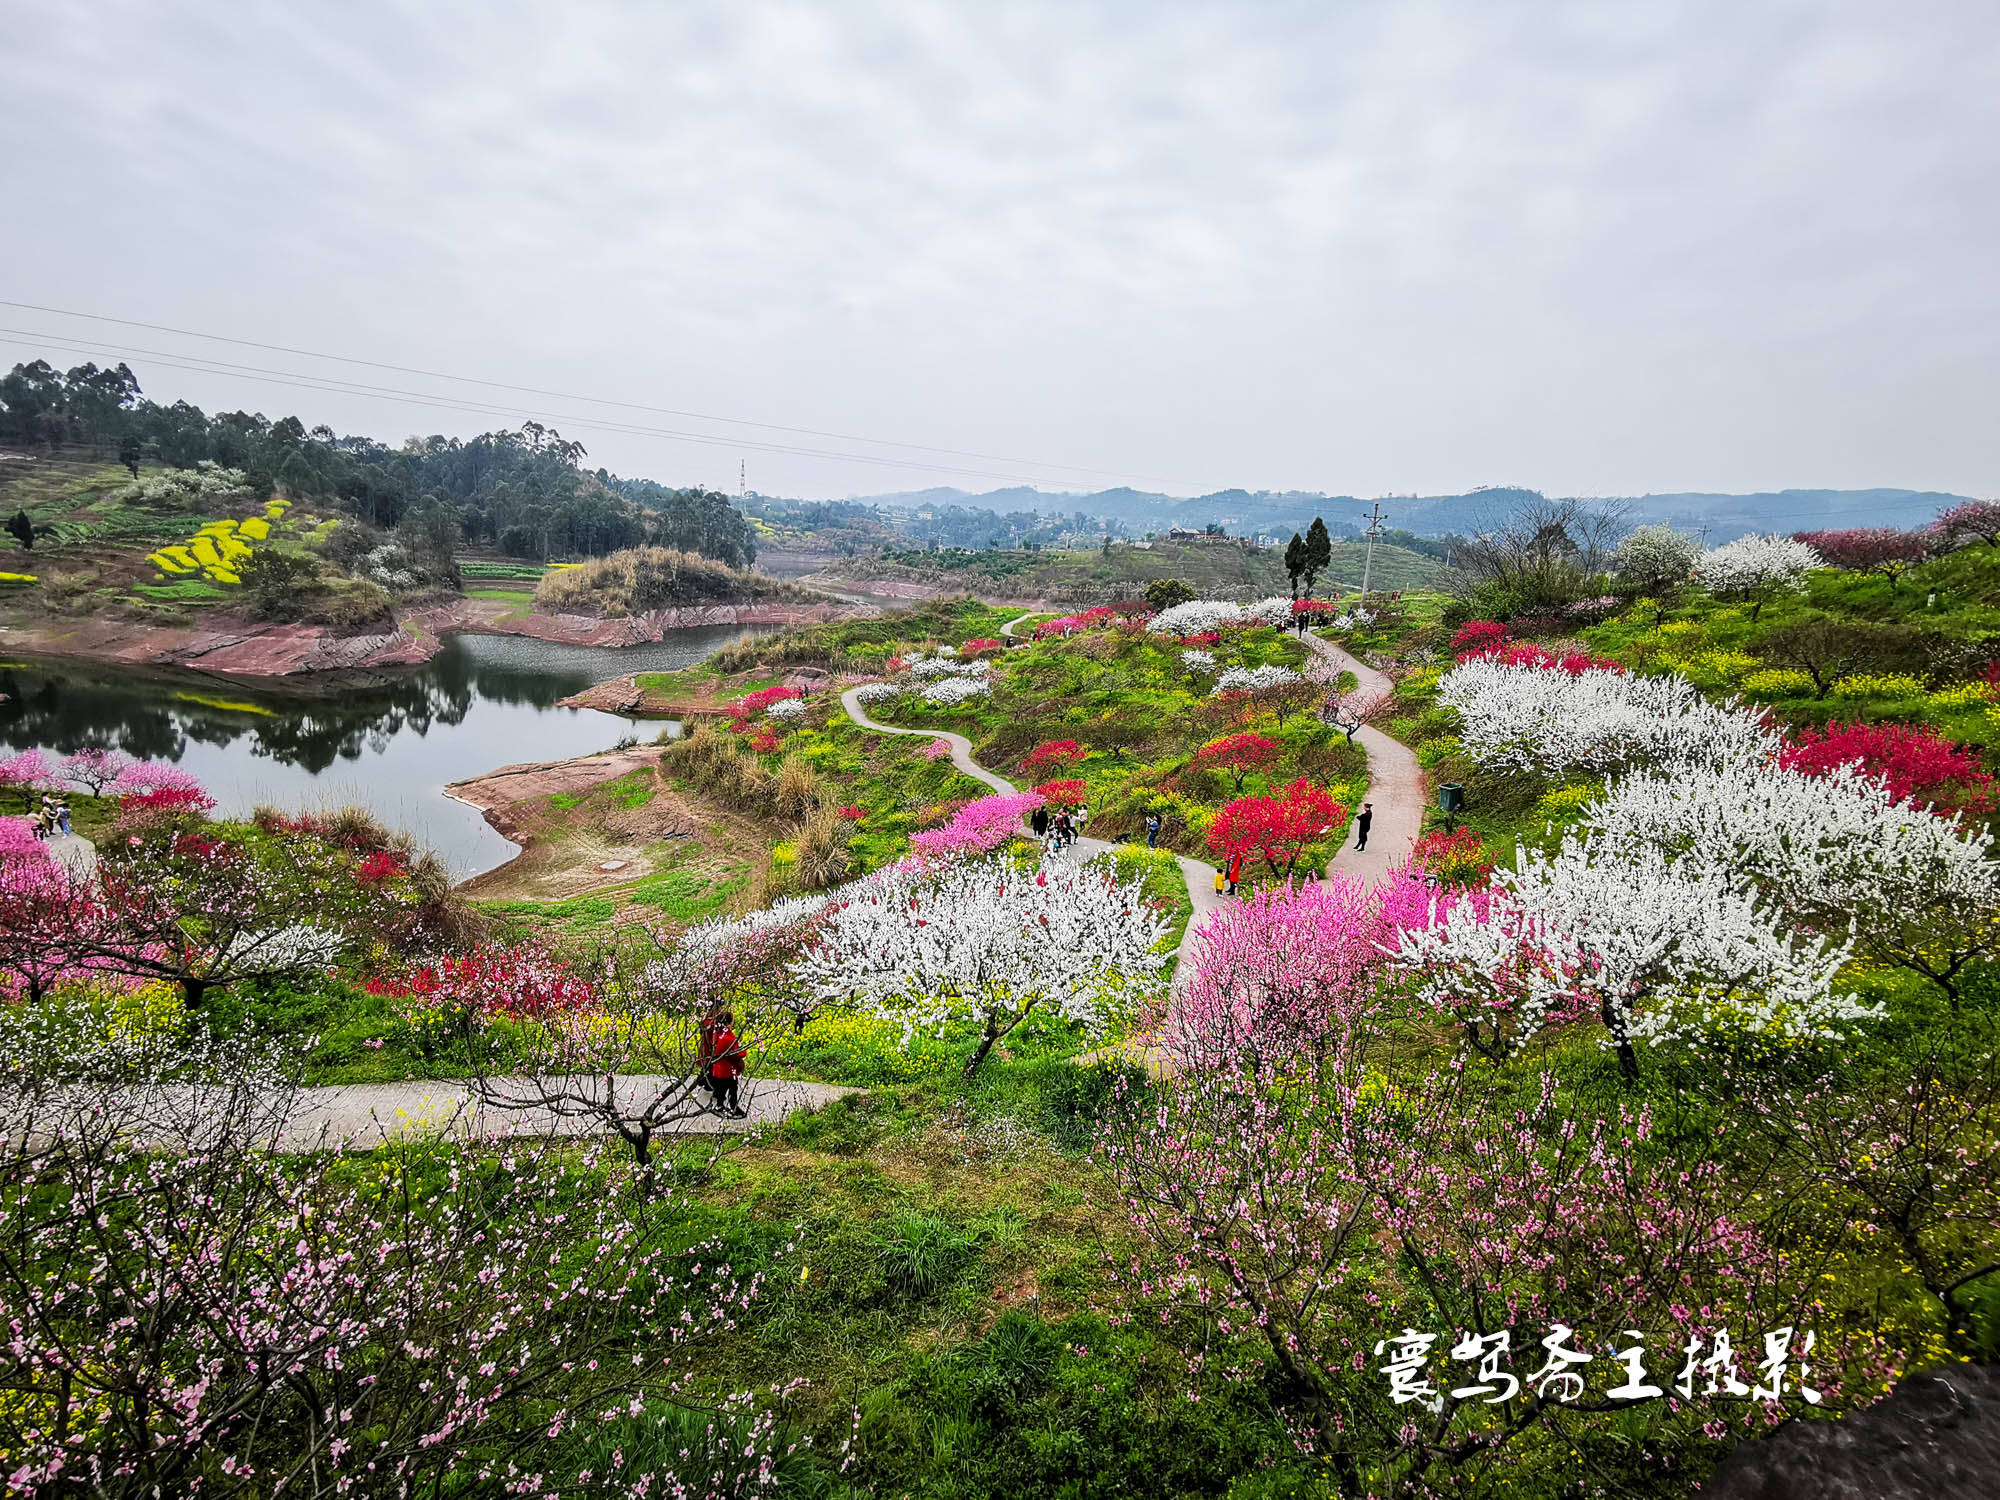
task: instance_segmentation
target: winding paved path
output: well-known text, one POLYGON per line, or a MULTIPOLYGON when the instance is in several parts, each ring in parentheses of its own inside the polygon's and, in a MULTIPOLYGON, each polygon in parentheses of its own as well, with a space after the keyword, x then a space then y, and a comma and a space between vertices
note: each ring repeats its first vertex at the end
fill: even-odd
MULTIPOLYGON (((1354 737, 1367 754, 1370 784, 1365 799, 1374 805, 1368 849, 1358 851, 1351 836, 1328 864, 1328 873, 1339 872, 1371 884, 1385 879, 1392 867, 1407 860, 1420 833, 1427 801, 1422 772, 1410 748, 1371 725, 1362 727, 1354 737)), ((1309 632, 1299 638, 1307 648, 1357 677, 1358 691, 1373 699, 1389 695, 1395 686, 1390 679, 1333 643, 1309 632)))
MULTIPOLYGON (((398 1137, 436 1133, 461 1139, 515 1136, 583 1136, 609 1133, 596 1117, 557 1113, 544 1107, 497 1107, 481 1105, 464 1085, 453 1081, 415 1080, 383 1084, 326 1086, 302 1090, 281 1131, 280 1144, 296 1149, 334 1148, 366 1150, 398 1137)), ((816 1108, 857 1090, 828 1084, 747 1076, 740 1089, 747 1116, 742 1120, 701 1112, 659 1127, 658 1136, 737 1134, 780 1121, 797 1110, 816 1108)), ((616 1080, 617 1100, 636 1111, 660 1090, 681 1088, 681 1080, 652 1075, 619 1075, 616 1080)))
MULTIPOLYGON (((956 732, 891 726, 872 719, 859 702, 857 686, 841 693, 842 708, 859 727, 884 734, 918 735, 947 742, 955 768, 1000 793, 1010 794, 1020 790, 1012 783, 974 761, 970 739, 956 732)), ((1225 900, 1213 890, 1215 868, 1186 855, 1176 855, 1193 909, 1178 949, 1173 986, 1177 991, 1184 980, 1193 934, 1203 918, 1225 900)), ((1117 846, 1103 839, 1081 836, 1072 847, 1077 860, 1115 850, 1117 846)))

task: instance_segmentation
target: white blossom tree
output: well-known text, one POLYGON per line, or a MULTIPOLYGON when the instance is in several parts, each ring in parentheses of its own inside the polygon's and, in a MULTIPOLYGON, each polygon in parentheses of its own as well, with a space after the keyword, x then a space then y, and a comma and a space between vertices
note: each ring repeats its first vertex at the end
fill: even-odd
POLYGON ((1490 901, 1439 904, 1429 925, 1399 934, 1395 962, 1419 973, 1422 997, 1457 1020, 1475 1049, 1496 1060, 1525 1045, 1549 1025, 1593 1014, 1602 1021, 1627 1077, 1637 1076, 1636 1042, 1698 1041, 1715 1031, 1812 1038, 1838 1035, 1838 1024, 1875 1014, 1833 987, 1852 944, 1789 932, 1782 913, 1727 868, 1691 857, 1675 859, 1651 844, 1622 846, 1570 836, 1552 857, 1523 850, 1516 870, 1498 872, 1490 901))
POLYGON ((955 864, 936 871, 894 866, 842 893, 821 921, 818 939, 791 968, 792 980, 822 1002, 844 1001, 903 1024, 907 1033, 969 1023, 981 1027, 981 1040, 965 1070, 971 1077, 994 1046, 1041 1004, 1095 1034, 1135 996, 1153 986, 1170 956, 1153 950, 1166 930, 1165 919, 1142 897, 1139 882, 1121 884, 1098 867, 1029 867, 995 859, 955 864))
POLYGON ((1703 554, 1695 563, 1695 577, 1716 596, 1741 599, 1751 603, 1751 618, 1754 622, 1765 603, 1783 593, 1804 591, 1806 573, 1826 565, 1820 554, 1812 546, 1789 537, 1750 535, 1738 539, 1703 554))
POLYGON ((1190 600, 1156 614, 1147 622, 1146 629, 1152 633, 1175 636, 1201 635, 1218 631, 1226 625, 1239 623, 1244 617, 1243 608, 1229 601, 1211 600, 1190 600))
POLYGON ((1758 715, 1742 710, 1733 699, 1716 704, 1680 675, 1649 677, 1606 671, 1571 672, 1532 665, 1509 665, 1483 657, 1456 666, 1439 680, 1439 702, 1459 714, 1461 740, 1473 757, 1495 767, 1562 775, 1574 770, 1601 771, 1636 763, 1682 766, 1730 764, 1767 758, 1779 741, 1758 715))
POLYGON ((1698 539, 1664 525, 1640 527, 1625 537, 1612 554, 1611 567, 1633 587, 1648 593, 1674 590, 1689 578, 1703 552, 1698 539))
POLYGON ((1234 667, 1224 670, 1216 680, 1212 692, 1218 694, 1231 691, 1259 693, 1290 686, 1304 680, 1301 673, 1281 665, 1267 664, 1254 667, 1234 667))
POLYGON ((1652 772, 1621 777, 1584 810, 1583 822, 1603 843, 1700 860, 1753 881, 1796 920, 1824 929, 1853 926, 1862 947, 1873 956, 1925 975, 1957 1001, 1957 981, 1966 964, 2000 945, 2000 867, 1990 834, 1892 797, 1881 785, 1848 766, 1820 776, 1785 769, 1767 760, 1747 760, 1728 765, 1684 766, 1669 774, 1652 772))

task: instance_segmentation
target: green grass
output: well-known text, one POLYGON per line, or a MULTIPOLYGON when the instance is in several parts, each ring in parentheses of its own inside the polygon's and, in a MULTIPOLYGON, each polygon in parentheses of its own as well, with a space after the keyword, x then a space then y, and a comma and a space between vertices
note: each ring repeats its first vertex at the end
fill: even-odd
POLYGON ((222 586, 201 580, 183 580, 163 585, 136 585, 134 591, 145 598, 159 603, 197 605, 223 602, 231 597, 231 591, 222 586))

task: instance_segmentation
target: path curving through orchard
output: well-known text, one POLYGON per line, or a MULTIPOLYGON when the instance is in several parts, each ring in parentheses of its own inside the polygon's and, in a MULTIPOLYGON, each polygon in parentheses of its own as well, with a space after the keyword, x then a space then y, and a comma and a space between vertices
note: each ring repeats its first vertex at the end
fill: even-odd
POLYGON ((1000 627, 1000 633, 1004 638, 1015 639, 1015 631, 1017 627, 1033 619, 1036 612, 1030 612, 1008 622, 1000 627))
MULTIPOLYGON (((1328 872, 1344 874, 1370 885, 1386 880, 1392 869, 1409 859, 1421 830, 1427 801, 1422 771, 1411 748, 1371 725, 1365 725, 1353 737, 1367 755, 1370 783, 1365 799, 1373 805, 1373 820, 1367 849, 1358 851, 1351 835, 1329 861, 1328 872)), ((1309 632, 1300 637, 1306 648, 1356 677, 1357 691, 1372 701, 1392 694, 1395 685, 1388 677, 1331 642, 1309 632)))
MULTIPOLYGON (((857 727, 885 734, 918 735, 947 743, 955 768, 1001 794, 1013 794, 1019 787, 973 760, 971 742, 963 735, 950 731, 908 728, 884 724, 869 716, 858 700, 859 686, 842 692, 840 704, 857 727)), ((1176 966, 1171 988, 1178 993, 1190 971, 1189 960, 1193 936, 1201 921, 1225 899, 1214 890, 1215 868, 1191 857, 1176 854, 1191 903, 1191 915, 1176 953, 1176 966)), ((1072 846, 1077 859, 1113 851, 1117 846, 1103 839, 1081 835, 1072 846)))

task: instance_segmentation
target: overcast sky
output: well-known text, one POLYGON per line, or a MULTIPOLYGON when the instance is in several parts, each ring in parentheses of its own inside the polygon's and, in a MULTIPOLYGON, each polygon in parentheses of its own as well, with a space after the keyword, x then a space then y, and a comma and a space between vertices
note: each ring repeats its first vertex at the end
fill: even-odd
POLYGON ((2000 6, 1989 1, 1625 3, 965 4, 229 4, 6 0, 0 58, 0 298, 663 408, 1000 456, 965 459, 501 392, 0 307, 0 325, 67 338, 0 344, 0 358, 79 363, 86 338, 128 353, 148 392, 386 436, 474 432, 546 410, 616 471, 725 487, 819 496, 1026 478, 1049 488, 1301 488, 1372 495, 1514 482, 1566 494, 1882 485, 1994 493, 2000 350, 2000 6), (175 369, 147 348, 496 403, 492 415, 175 369), (716 445, 586 427, 582 419, 723 436, 716 445), (752 443, 874 454, 930 470, 769 451, 752 443))

